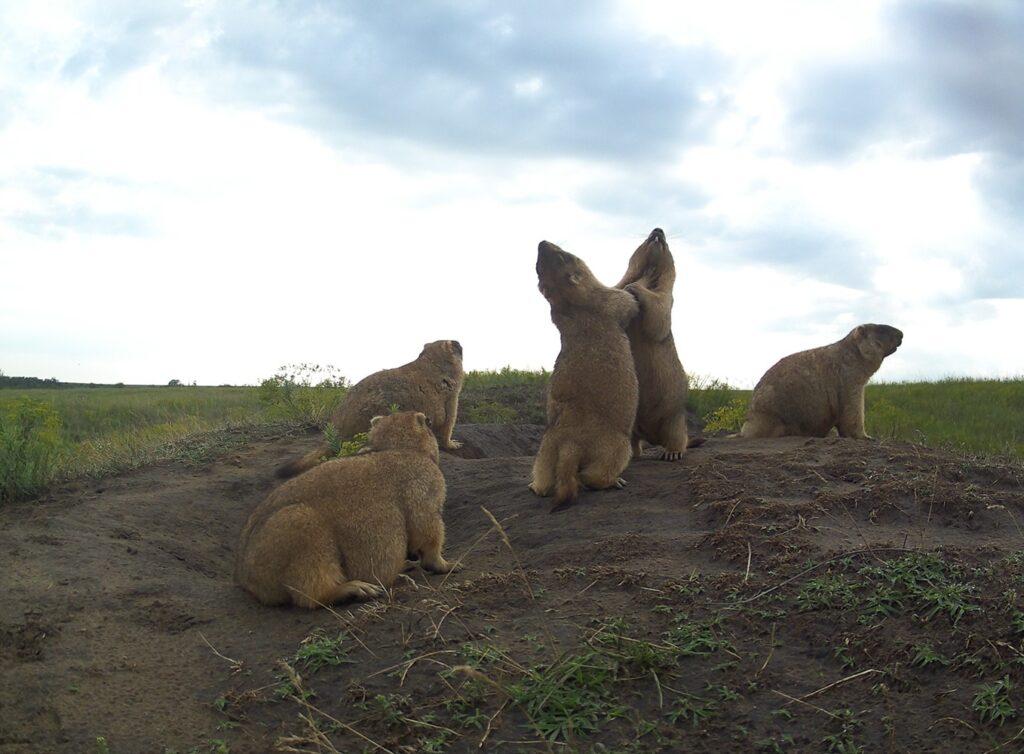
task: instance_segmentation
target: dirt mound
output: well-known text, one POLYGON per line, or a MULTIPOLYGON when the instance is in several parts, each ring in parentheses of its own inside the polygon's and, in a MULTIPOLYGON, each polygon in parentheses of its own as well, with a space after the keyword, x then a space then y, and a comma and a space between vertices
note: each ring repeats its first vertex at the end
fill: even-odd
POLYGON ((466 424, 457 426, 458 434, 455 438, 463 443, 463 447, 452 453, 463 458, 489 458, 533 455, 537 452, 544 430, 544 426, 533 424, 466 424))
POLYGON ((168 464, 58 490, 42 501, 0 509, 0 662, 0 752, 100 751, 99 736, 112 752, 197 751, 266 752, 279 745, 302 751, 469 751, 500 749, 585 751, 734 750, 976 750, 1020 746, 1024 675, 1024 558, 1021 554, 1024 491, 1021 467, 966 459, 906 444, 866 443, 841 439, 760 441, 713 439, 675 464, 645 458, 626 469, 626 490, 584 493, 577 505, 555 515, 525 487, 541 427, 463 424, 455 430, 469 457, 441 456, 448 487, 448 557, 462 558, 463 570, 446 578, 415 573, 384 601, 317 612, 259 607, 230 582, 233 549, 248 511, 274 486, 273 467, 316 446, 316 436, 266 438, 200 468, 168 464))

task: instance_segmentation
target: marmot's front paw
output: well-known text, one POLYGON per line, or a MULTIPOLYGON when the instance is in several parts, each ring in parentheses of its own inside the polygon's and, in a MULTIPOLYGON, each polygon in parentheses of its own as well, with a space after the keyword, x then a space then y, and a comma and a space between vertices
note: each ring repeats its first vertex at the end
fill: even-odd
POLYGON ((441 558, 434 562, 424 565, 425 570, 437 574, 444 574, 459 570, 461 566, 441 558))
POLYGON ((624 479, 620 477, 615 480, 614 486, 618 489, 622 489, 628 486, 628 482, 624 479))
POLYGON ((459 449, 463 446, 462 442, 453 439, 448 441, 446 445, 446 449, 451 450, 459 449))

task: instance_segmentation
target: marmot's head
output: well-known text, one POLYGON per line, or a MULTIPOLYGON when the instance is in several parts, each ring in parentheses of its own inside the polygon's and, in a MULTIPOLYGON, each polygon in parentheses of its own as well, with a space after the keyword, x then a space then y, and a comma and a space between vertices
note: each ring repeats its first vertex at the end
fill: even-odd
POLYGON ((604 288, 583 261, 577 257, 546 241, 539 243, 536 269, 538 277, 538 288, 555 310, 565 306, 582 305, 588 300, 590 291, 598 287, 604 288))
POLYGON ((889 325, 871 324, 862 324, 853 329, 847 337, 856 346, 862 357, 871 362, 880 362, 886 357, 894 353, 902 343, 903 335, 902 331, 889 325))
POLYGON ((455 340, 439 340, 424 345, 419 358, 427 358, 436 363, 441 364, 457 364, 461 367, 463 355, 463 350, 461 344, 455 340))
POLYGON ((631 256, 626 272, 616 287, 622 288, 631 283, 641 281, 646 288, 653 288, 664 282, 669 290, 675 279, 675 267, 664 231, 656 227, 631 256), (662 280, 670 276, 672 280, 662 280))
POLYGON ((383 416, 373 417, 367 443, 373 451, 392 450, 405 450, 427 454, 437 462, 438 458, 438 445, 432 430, 430 420, 421 412, 405 411, 383 416))

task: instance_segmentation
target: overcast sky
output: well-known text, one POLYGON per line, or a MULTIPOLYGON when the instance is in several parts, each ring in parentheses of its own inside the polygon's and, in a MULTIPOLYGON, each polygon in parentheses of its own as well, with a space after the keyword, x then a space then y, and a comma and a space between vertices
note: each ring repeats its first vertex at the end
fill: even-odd
POLYGON ((453 337, 463 343, 467 368, 552 367, 559 340, 535 281, 536 244, 546 238, 577 254, 609 285, 619 278, 630 254, 655 225, 666 229, 678 268, 674 332, 686 370, 749 385, 786 353, 834 341, 860 322, 892 323, 905 331, 904 345, 881 369, 878 380, 1024 373, 1024 2, 551 2, 130 2, 0 4, 0 367, 5 373, 84 381, 239 383, 256 381, 291 362, 332 363, 351 379, 413 359, 425 341, 453 337))

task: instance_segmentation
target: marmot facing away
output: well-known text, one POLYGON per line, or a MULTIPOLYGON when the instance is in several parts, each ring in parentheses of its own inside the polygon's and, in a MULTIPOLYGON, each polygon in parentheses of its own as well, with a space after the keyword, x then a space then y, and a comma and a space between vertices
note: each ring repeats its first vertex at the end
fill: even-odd
POLYGON ((879 368, 884 358, 895 352, 902 342, 903 332, 888 325, 864 324, 856 327, 843 339, 829 345, 800 352, 783 358, 768 370, 755 387, 747 417, 740 433, 742 437, 777 437, 790 435, 824 437, 836 426, 841 437, 867 438, 864 428, 864 388, 870 378, 879 368))
MULTIPOLYGON (((462 347, 456 340, 442 340, 425 344, 421 353, 417 359, 400 367, 378 371, 366 377, 351 388, 340 406, 330 420, 341 439, 349 439, 355 434, 368 431, 372 417, 387 414, 395 404, 401 410, 418 411, 424 413, 431 423, 441 448, 456 449, 462 444, 451 439, 456 421, 459 397, 463 382, 462 347)), ((323 445, 310 453, 279 467, 275 472, 279 477, 288 478, 315 466, 331 452, 329 446, 323 445)))
POLYGON ((639 305, 631 293, 601 285, 582 260, 545 241, 539 244, 537 266, 540 291, 550 303, 552 320, 561 334, 561 348, 550 380, 547 404, 547 427, 534 463, 530 488, 540 496, 554 495, 553 511, 575 499, 581 485, 599 489, 625 485, 619 475, 629 463, 631 451, 630 440, 638 403, 637 378, 625 328, 638 313, 639 305))
POLYGON ((265 605, 292 603, 308 609, 346 599, 375 597, 392 583, 405 566, 407 554, 418 555, 424 568, 437 574, 451 571, 451 565, 443 558, 444 526, 441 514, 446 492, 444 478, 438 466, 438 445, 423 412, 404 412, 372 419, 369 442, 373 452, 329 461, 274 490, 250 515, 241 536, 235 567, 235 581, 265 605))
POLYGON ((678 460, 687 448, 686 404, 688 389, 688 380, 677 353, 671 329, 675 267, 664 233, 660 228, 655 228, 631 256, 626 273, 616 287, 625 289, 636 297, 640 305, 640 314, 627 329, 639 386, 639 405, 633 437, 633 456, 642 457, 642 442, 663 446, 662 460, 678 460))

